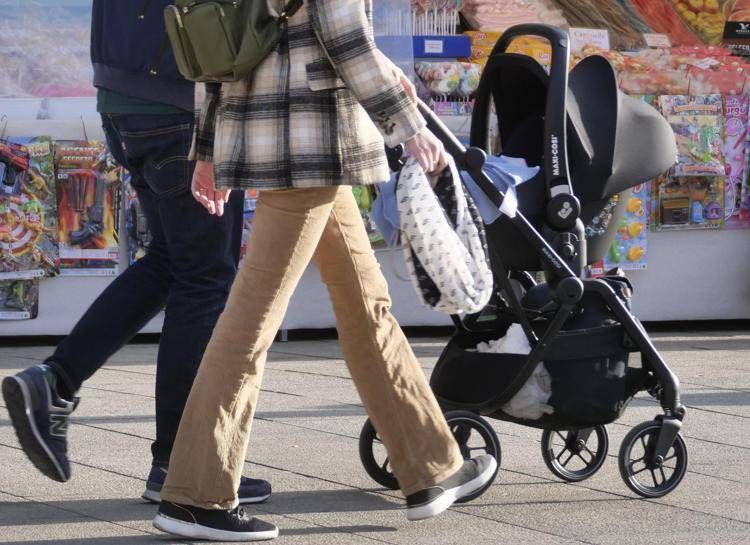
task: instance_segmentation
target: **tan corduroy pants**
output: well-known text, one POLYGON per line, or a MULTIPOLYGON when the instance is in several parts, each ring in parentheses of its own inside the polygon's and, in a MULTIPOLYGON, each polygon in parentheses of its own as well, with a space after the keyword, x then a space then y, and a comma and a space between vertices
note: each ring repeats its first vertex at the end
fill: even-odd
POLYGON ((267 352, 280 326, 292 294, 311 258, 316 262, 332 300, 342 352, 363 402, 389 454, 393 470, 405 495, 438 483, 454 473, 464 462, 423 372, 402 331, 389 310, 391 304, 386 283, 374 255, 350 187, 342 186, 262 192, 258 201, 246 257, 235 281, 225 309, 217 323, 186 405, 172 453, 168 475, 161 497, 169 501, 207 508, 228 509, 238 504, 236 494, 244 464, 253 416, 258 398, 267 352))

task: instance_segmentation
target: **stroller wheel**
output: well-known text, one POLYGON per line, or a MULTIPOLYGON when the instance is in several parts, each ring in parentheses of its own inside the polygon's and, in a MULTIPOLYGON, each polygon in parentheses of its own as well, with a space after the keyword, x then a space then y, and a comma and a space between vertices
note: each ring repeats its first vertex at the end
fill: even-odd
POLYGON ((359 450, 361 461, 368 475, 379 484, 389 489, 394 490, 399 489, 398 482, 391 470, 389 458, 387 452, 369 418, 365 423, 361 431, 359 441, 359 450))
MULTIPOLYGON (((496 433, 485 419, 473 413, 466 411, 453 411, 445 414, 446 420, 458 443, 462 454, 466 460, 476 455, 489 454, 496 458, 499 469, 501 454, 500 445, 496 433)), ((399 488, 398 482, 391 469, 388 455, 369 418, 365 423, 360 434, 359 443, 360 458, 367 473, 375 481, 386 488, 394 490, 399 488)), ((466 502, 478 497, 487 490, 494 480, 494 474, 492 479, 481 489, 470 496, 462 498, 461 502, 466 502)))
POLYGON ((609 446, 608 433, 605 426, 600 425, 595 427, 565 432, 544 430, 541 439, 542 456, 547 466, 554 475, 568 482, 577 482, 582 481, 592 476, 600 469, 606 458, 609 446))
POLYGON ((661 428, 661 423, 657 421, 643 422, 634 428, 627 434, 622 443, 619 454, 619 467, 621 475, 625 483, 632 491, 641 496, 649 498, 661 497, 672 491, 678 486, 685 474, 688 462, 687 449, 682 436, 678 433, 663 460, 653 460, 653 454, 661 428))
POLYGON ((475 456, 489 454, 497 460, 497 468, 493 476, 484 487, 472 494, 461 499, 456 503, 462 503, 470 501, 482 495, 492 484, 500 467, 501 459, 501 448, 499 440, 494 430, 487 420, 470 411, 450 411, 445 414, 446 420, 459 446, 462 456, 467 460, 475 456))

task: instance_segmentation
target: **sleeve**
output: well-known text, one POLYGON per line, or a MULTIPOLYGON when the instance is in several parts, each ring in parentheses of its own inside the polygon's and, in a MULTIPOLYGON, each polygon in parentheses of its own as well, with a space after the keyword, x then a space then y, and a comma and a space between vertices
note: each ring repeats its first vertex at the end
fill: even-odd
POLYGON ((221 83, 207 83, 205 84, 196 84, 196 95, 195 99, 196 109, 195 115, 196 117, 194 134, 189 159, 209 162, 213 162, 215 128, 217 111, 221 96, 221 83))
POLYGON ((379 130, 388 146, 393 147, 416 135, 426 124, 415 103, 408 97, 398 79, 392 74, 391 67, 379 57, 375 44, 370 14, 366 8, 371 0, 307 0, 308 13, 321 46, 324 50, 336 71, 364 108, 379 130))

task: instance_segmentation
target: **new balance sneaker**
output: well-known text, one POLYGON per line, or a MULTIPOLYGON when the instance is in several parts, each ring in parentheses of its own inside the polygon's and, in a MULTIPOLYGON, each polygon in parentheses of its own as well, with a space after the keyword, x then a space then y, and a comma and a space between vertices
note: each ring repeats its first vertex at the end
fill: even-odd
POLYGON ((254 541, 271 540, 278 536, 278 528, 274 525, 253 517, 241 506, 231 510, 211 510, 164 501, 160 505, 158 513, 153 522, 154 527, 170 534, 182 537, 218 541, 254 541))
POLYGON ((23 371, 14 376, 6 377, 2 383, 2 394, 14 428, 22 448, 35 467, 48 477, 56 481, 65 482, 70 478, 71 470, 67 455, 67 433, 70 416, 78 404, 78 398, 69 401, 64 399, 58 394, 57 383, 58 377, 50 366, 43 364, 38 364, 23 371))
POLYGON ((459 470, 447 479, 436 485, 407 496, 407 520, 419 520, 433 517, 445 511, 458 500, 472 494, 481 488, 492 479, 497 467, 496 459, 488 454, 467 460, 459 470))
MULTIPOLYGON (((238 498, 240 504, 250 504, 261 503, 267 500, 271 495, 271 484, 264 480, 247 478, 242 476, 238 490, 238 498)), ((148 477, 145 490, 142 496, 143 499, 155 503, 161 502, 160 493, 165 481, 167 473, 167 468, 159 465, 153 465, 148 477)))

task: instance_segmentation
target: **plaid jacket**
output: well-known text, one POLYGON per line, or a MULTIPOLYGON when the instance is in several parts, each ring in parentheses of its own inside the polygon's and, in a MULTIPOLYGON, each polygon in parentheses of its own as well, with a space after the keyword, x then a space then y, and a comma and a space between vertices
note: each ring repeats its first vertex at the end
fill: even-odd
MULTIPOLYGON (((376 52, 371 22, 371 0, 305 0, 304 6, 288 22, 288 46, 270 54, 247 80, 233 83, 198 85, 198 117, 192 157, 214 163, 217 187, 267 189, 337 185, 360 185, 381 182, 390 178, 383 143, 394 146, 415 135, 425 124, 416 107, 376 52)), ((282 0, 268 0, 275 9, 280 9, 282 0)))

